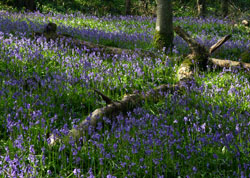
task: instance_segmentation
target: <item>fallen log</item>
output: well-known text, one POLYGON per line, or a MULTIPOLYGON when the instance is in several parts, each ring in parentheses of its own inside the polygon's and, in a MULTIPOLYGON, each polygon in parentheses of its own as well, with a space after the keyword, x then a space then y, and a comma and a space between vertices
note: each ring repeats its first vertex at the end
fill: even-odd
POLYGON ((108 46, 103 45, 90 42, 80 40, 76 39, 71 39, 73 40, 69 42, 73 45, 79 46, 81 48, 87 48, 90 52, 95 51, 101 52, 99 53, 102 54, 121 55, 126 54, 132 55, 136 53, 140 56, 143 57, 145 57, 156 58, 157 56, 158 55, 153 52, 148 51, 140 49, 136 50, 126 49, 114 47, 108 46))
POLYGON ((250 71, 250 63, 246 63, 237 61, 225 60, 213 58, 209 58, 209 60, 213 65, 223 68, 227 68, 231 67, 235 68, 246 69, 248 71, 250 71))
POLYGON ((175 32, 187 42, 189 47, 190 47, 191 53, 185 58, 181 64, 177 73, 180 80, 184 78, 192 78, 194 71, 205 70, 213 65, 215 65, 219 67, 227 67, 225 68, 232 67, 240 67, 249 71, 250 67, 249 68, 250 64, 248 63, 220 59, 210 58, 211 54, 215 51, 221 46, 228 40, 230 39, 231 35, 227 35, 211 46, 209 50, 206 49, 204 45, 200 44, 193 39, 190 35, 178 26, 174 28, 175 32))
POLYGON ((140 49, 136 50, 126 49, 103 45, 77 39, 73 38, 71 35, 65 34, 57 34, 56 29, 57 31, 57 25, 54 23, 51 22, 46 25, 44 30, 43 33, 39 32, 34 32, 32 36, 34 38, 41 36, 47 37, 46 38, 47 40, 51 40, 51 39, 55 40, 57 39, 61 39, 64 41, 68 40, 67 41, 68 44, 73 46, 77 46, 80 48, 85 49, 89 52, 100 52, 100 54, 120 55, 125 54, 129 54, 131 55, 136 53, 142 57, 147 57, 156 58, 157 56, 157 54, 153 52, 140 49))
MULTIPOLYGON (((130 110, 141 104, 144 100, 157 102, 162 96, 161 94, 165 92, 173 92, 177 91, 181 89, 186 89, 187 85, 186 82, 179 82, 179 83, 172 85, 167 84, 161 85, 150 91, 145 94, 141 93, 135 93, 127 95, 124 96, 122 100, 118 101, 114 101, 110 104, 101 108, 99 108, 94 111, 75 128, 71 130, 69 134, 66 136, 66 140, 71 137, 72 138, 76 140, 77 140, 86 133, 87 133, 89 126, 91 126, 95 128, 97 124, 97 122, 102 121, 98 119, 100 119, 105 116, 105 117, 109 117, 115 115, 113 114, 125 113, 130 110)), ((56 143, 62 141, 60 140, 62 139, 57 136, 52 134, 50 137, 50 145, 54 145, 56 143)))

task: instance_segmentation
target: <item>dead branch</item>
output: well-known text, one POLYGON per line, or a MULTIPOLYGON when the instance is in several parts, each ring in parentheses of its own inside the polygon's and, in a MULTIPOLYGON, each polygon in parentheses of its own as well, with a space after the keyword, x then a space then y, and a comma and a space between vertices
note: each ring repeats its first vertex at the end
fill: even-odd
MULTIPOLYGON (((142 57, 147 57, 156 58, 157 56, 158 55, 154 53, 149 51, 141 50, 133 50, 120 48, 108 46, 103 45, 90 42, 80 40, 76 39, 71 39, 70 43, 73 45, 78 46, 81 48, 87 48, 90 52, 95 51, 97 51, 101 53, 101 54, 105 54, 118 55, 127 54, 131 55, 136 53, 142 57)), ((65 36, 60 36, 63 37, 65 36)))
POLYGON ((250 63, 246 63, 237 61, 225 60, 213 58, 209 58, 209 61, 213 64, 222 68, 227 68, 232 67, 246 69, 248 71, 250 71, 250 63))
POLYGON ((187 42, 188 46, 189 46, 192 53, 194 55, 201 53, 201 51, 207 53, 207 52, 204 46, 200 44, 196 41, 186 32, 179 26, 178 26, 174 28, 175 32, 187 42))
POLYGON ((216 43, 210 47, 209 52, 209 54, 211 54, 222 45, 230 38, 231 38, 231 35, 227 35, 221 39, 216 43))
POLYGON ((102 97, 102 99, 107 103, 105 104, 109 104, 113 103, 112 99, 111 99, 107 96, 105 95, 101 92, 95 89, 93 90, 102 97))
POLYGON ((198 66, 198 70, 202 70, 206 69, 207 65, 211 64, 216 65, 223 68, 224 67, 228 68, 229 67, 240 67, 238 68, 249 70, 250 68, 250 64, 248 63, 239 62, 235 61, 210 58, 210 55, 227 41, 231 36, 232 35, 228 35, 224 37, 210 47, 209 52, 206 50, 204 46, 198 43, 186 32, 180 27, 175 27, 175 32, 187 42, 191 50, 191 54, 187 56, 187 57, 182 63, 178 71, 178 75, 180 79, 185 78, 192 77, 194 68, 193 66, 198 66))
MULTIPOLYGON (((94 111, 79 124, 77 128, 71 130, 68 136, 66 137, 71 137, 75 139, 78 139, 85 134, 88 130, 89 126, 96 127, 97 123, 102 121, 101 118, 105 116, 107 117, 112 116, 121 112, 126 112, 137 106, 141 104, 143 100, 153 101, 155 102, 162 98, 161 92, 173 92, 185 87, 182 82, 180 82, 174 85, 169 85, 167 84, 161 85, 145 94, 139 93, 135 93, 127 95, 124 96, 123 99, 117 102, 113 102, 104 107, 100 108, 99 108, 94 111)), ((50 137, 50 145, 52 146, 57 143, 61 141, 61 139, 56 136, 52 134, 50 137)))

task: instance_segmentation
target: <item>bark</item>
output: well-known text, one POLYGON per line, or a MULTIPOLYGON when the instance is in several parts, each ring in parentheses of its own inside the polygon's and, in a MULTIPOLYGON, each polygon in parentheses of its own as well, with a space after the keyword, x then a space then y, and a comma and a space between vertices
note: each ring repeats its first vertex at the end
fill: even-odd
POLYGON ((237 61, 225 60, 213 58, 209 58, 209 60, 212 64, 221 68, 231 68, 229 67, 233 68, 246 69, 249 73, 250 71, 250 63, 246 63, 237 61))
MULTIPOLYGON (((139 93, 135 93, 124 96, 122 100, 113 102, 102 108, 99 108, 94 111, 79 124, 77 128, 71 130, 69 134, 64 139, 67 141, 68 138, 72 138, 76 140, 78 140, 88 132, 88 128, 91 126, 95 128, 98 122, 102 122, 102 117, 110 117, 109 119, 115 118, 114 117, 114 114, 118 114, 122 111, 124 113, 141 104, 143 100, 147 100, 148 101, 152 100, 156 103, 161 97, 162 99, 162 94, 160 93, 167 92, 173 92, 177 91, 181 89, 186 89, 184 88, 188 86, 184 83, 180 82, 178 84, 172 85, 165 84, 158 87, 150 91, 145 94, 139 93)), ((52 146, 59 142, 63 140, 57 136, 52 134, 50 137, 50 145, 52 146)))
POLYGON ((221 3, 222 9, 223 18, 224 16, 225 18, 228 14, 228 12, 229 0, 222 0, 222 5, 221 3))
POLYGON ((184 78, 192 78, 194 70, 205 70, 207 66, 208 62, 209 53, 205 46, 201 45, 197 42, 186 32, 178 26, 174 28, 175 32, 186 41, 191 51, 191 54, 188 55, 182 63, 179 68, 178 73, 178 77, 180 80, 184 78))
POLYGON ((205 17, 206 13, 206 0, 197 0, 197 4, 198 16, 201 17, 205 17))
POLYGON ((231 35, 228 35, 224 37, 216 43, 210 47, 209 53, 211 54, 222 45, 230 38, 231 38, 231 35))
POLYGON ((43 32, 43 33, 38 32, 34 32, 33 34, 33 38, 35 38, 39 36, 44 36, 49 40, 51 39, 56 40, 56 38, 60 38, 67 42, 69 44, 83 48, 89 51, 90 52, 99 52, 102 54, 110 54, 111 56, 116 55, 131 54, 135 54, 135 52, 139 55, 143 57, 149 57, 153 58, 157 57, 157 54, 154 53, 149 51, 141 50, 134 51, 134 50, 118 48, 114 47, 97 44, 90 42, 80 40, 76 39, 73 39, 73 37, 67 34, 64 34, 60 35, 56 33, 57 27, 58 26, 54 23, 51 23, 51 22, 47 24, 43 32))
POLYGON ((126 15, 130 15, 131 13, 131 0, 126 0, 125 13, 126 15))
POLYGON ((173 44, 174 33, 173 32, 173 20, 172 5, 172 1, 170 0, 157 0, 157 14, 156 27, 156 31, 154 37, 154 46, 159 49, 163 49, 163 47, 166 47, 166 49, 171 48, 172 48, 173 44))
POLYGON ((210 57, 211 54, 228 40, 231 36, 232 35, 228 35, 224 37, 210 47, 209 51, 202 45, 196 42, 189 34, 179 27, 175 27, 175 32, 187 42, 190 48, 191 52, 191 54, 187 56, 180 66, 178 71, 178 75, 179 79, 188 78, 192 78, 194 71, 204 70, 208 67, 212 65, 215 65, 223 68, 224 67, 228 68, 231 67, 236 67, 248 70, 248 72, 250 68, 250 64, 248 63, 234 61, 217 59, 211 58, 210 57))
MULTIPOLYGON (((144 57, 153 57, 153 58, 157 56, 158 55, 154 53, 149 51, 141 50, 134 51, 134 50, 118 48, 116 47, 106 46, 99 44, 97 44, 90 42, 74 39, 68 42, 74 45, 78 46, 82 48, 86 48, 87 50, 91 52, 92 51, 99 52, 102 54, 110 54, 111 56, 116 55, 131 54, 131 55, 136 53, 141 56, 144 57)), ((61 37, 63 38, 64 36, 62 35, 61 37)))
POLYGON ((36 9, 36 5, 34 0, 25 0, 24 4, 26 9, 30 10, 31 11, 35 11, 36 9))

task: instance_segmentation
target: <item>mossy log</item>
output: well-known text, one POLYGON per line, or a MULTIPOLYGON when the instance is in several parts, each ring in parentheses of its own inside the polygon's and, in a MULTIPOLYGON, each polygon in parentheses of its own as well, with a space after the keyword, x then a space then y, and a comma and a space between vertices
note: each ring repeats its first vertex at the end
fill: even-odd
POLYGON ((183 61, 180 66, 178 71, 178 75, 179 79, 188 78, 192 78, 193 74, 194 74, 194 70, 199 71, 205 70, 213 65, 215 65, 219 67, 227 67, 225 68, 232 67, 242 67, 240 68, 245 69, 249 70, 249 63, 240 62, 228 60, 216 59, 210 57, 212 53, 218 49, 221 46, 228 40, 230 39, 231 35, 227 35, 211 46, 209 50, 206 49, 204 45, 200 44, 191 37, 188 33, 184 31, 181 27, 178 26, 174 28, 175 32, 186 41, 191 51, 191 52, 183 61))
POLYGON ((108 46, 103 45, 90 42, 80 40, 76 39, 72 39, 71 44, 74 45, 78 46, 82 48, 87 48, 90 52, 95 51, 97 51, 101 53, 102 54, 118 55, 129 54, 131 55, 136 53, 141 57, 147 57, 156 58, 157 56, 158 55, 154 53, 149 51, 141 50, 133 50, 120 48, 108 46))
POLYGON ((67 34, 57 34, 57 25, 54 23, 51 22, 46 25, 44 30, 43 33, 39 32, 34 32, 33 34, 33 38, 35 38, 39 36, 43 36, 47 38, 47 40, 54 40, 59 38, 63 40, 67 40, 68 45, 77 46, 80 48, 83 48, 87 50, 89 52, 100 52, 100 54, 110 54, 111 56, 114 55, 131 54, 131 55, 136 53, 140 56, 143 57, 147 57, 156 58, 157 56, 158 55, 154 53, 149 51, 141 50, 134 50, 118 48, 110 46, 107 46, 90 42, 77 39, 73 38, 71 35, 67 34))
MULTIPOLYGON (((97 122, 101 122, 101 118, 105 116, 106 117, 107 117, 111 116, 110 118, 112 121, 112 115, 114 117, 115 114, 124 113, 140 105, 144 100, 156 102, 162 97, 161 93, 168 92, 174 92, 185 88, 188 85, 184 82, 179 82, 178 84, 172 85, 167 84, 161 85, 150 91, 145 94, 141 93, 132 93, 134 94, 125 95, 122 100, 118 101, 114 101, 106 106, 95 110, 78 125, 77 128, 72 129, 69 134, 65 137, 64 138, 60 138, 57 136, 52 134, 50 137, 50 145, 54 146, 53 145, 58 142, 61 142, 62 140, 67 141, 70 137, 74 139, 75 140, 77 140, 85 134, 88 130, 89 126, 91 126, 95 128, 97 124, 97 122)), ((103 94, 100 94, 104 98, 109 98, 103 94)), ((107 100, 111 101, 111 98, 107 100)))
POLYGON ((179 79, 188 78, 192 78, 194 70, 194 68, 198 67, 199 69, 203 70, 206 68, 208 60, 209 54, 208 50, 204 47, 206 46, 201 45, 192 38, 188 33, 184 31, 181 27, 178 26, 174 28, 175 32, 186 41, 191 51, 191 53, 184 59, 179 68, 178 73, 178 77, 179 79))

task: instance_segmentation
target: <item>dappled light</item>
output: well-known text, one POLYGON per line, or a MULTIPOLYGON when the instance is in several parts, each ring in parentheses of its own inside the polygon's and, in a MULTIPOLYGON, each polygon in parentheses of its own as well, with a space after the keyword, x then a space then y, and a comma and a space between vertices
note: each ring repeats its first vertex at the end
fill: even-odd
POLYGON ((156 29, 156 3, 148 0, 128 1, 103 1, 95 0, 91 3, 87 1, 67 1, 59 0, 51 2, 34 0, 36 11, 32 12, 28 7, 29 3, 17 7, 16 0, 11 0, 6 3, 1 2, 0 21, 0 178, 15 177, 86 177, 90 178, 97 177, 117 178, 128 177, 250 177, 250 84, 249 27, 242 23, 242 19, 230 16, 236 7, 242 10, 241 14, 245 14, 245 10, 241 2, 228 4, 218 17, 210 16, 211 11, 220 4, 207 3, 208 9, 197 17, 197 8, 192 12, 185 10, 193 8, 196 1, 173 1, 173 46, 156 49, 153 42, 156 29), (126 7, 126 12, 130 15, 125 15, 125 3, 133 3, 126 7), (93 9, 102 4, 102 10, 93 9))

